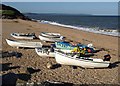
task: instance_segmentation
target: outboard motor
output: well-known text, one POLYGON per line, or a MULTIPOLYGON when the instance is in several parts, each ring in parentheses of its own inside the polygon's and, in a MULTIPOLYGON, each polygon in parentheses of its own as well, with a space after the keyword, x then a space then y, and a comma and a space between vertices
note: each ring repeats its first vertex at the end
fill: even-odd
POLYGON ((110 61, 111 57, 108 53, 106 56, 105 54, 103 61, 110 61))

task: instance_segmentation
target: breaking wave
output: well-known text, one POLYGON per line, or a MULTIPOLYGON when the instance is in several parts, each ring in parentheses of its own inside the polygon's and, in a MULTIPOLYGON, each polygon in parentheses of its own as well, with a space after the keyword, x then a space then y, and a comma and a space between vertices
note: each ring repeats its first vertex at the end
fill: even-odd
POLYGON ((116 28, 115 30, 111 29, 102 29, 98 27, 93 27, 95 28, 91 27, 87 27, 75 26, 62 24, 55 22, 54 22, 43 20, 39 21, 41 20, 37 20, 39 23, 48 24, 59 26, 70 28, 75 29, 86 31, 96 33, 107 35, 116 36, 120 36, 119 34, 120 34, 118 30, 116 28))

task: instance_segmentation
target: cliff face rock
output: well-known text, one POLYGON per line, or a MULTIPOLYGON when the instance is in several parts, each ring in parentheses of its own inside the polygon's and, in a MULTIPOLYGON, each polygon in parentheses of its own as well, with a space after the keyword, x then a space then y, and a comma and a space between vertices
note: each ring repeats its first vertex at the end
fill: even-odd
POLYGON ((0 14, 2 19, 19 19, 30 20, 30 19, 23 15, 21 12, 14 8, 9 6, 3 5, 5 4, 0 4, 0 14))

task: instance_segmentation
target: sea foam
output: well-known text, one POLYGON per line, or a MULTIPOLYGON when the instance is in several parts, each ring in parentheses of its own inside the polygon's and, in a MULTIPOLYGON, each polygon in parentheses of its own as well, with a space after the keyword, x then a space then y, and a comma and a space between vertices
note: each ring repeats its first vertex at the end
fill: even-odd
POLYGON ((76 26, 68 25, 62 24, 55 22, 54 22, 43 20, 39 21, 41 20, 37 20, 39 23, 48 24, 59 26, 70 28, 75 29, 86 31, 95 33, 107 35, 116 36, 120 36, 120 34, 118 30, 106 29, 101 29, 98 27, 93 28, 89 27, 82 27, 78 26, 80 27, 76 26))

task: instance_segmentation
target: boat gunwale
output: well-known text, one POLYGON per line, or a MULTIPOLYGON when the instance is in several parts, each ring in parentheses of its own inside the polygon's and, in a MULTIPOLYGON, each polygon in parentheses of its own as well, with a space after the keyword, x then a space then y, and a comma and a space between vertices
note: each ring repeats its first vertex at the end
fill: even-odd
POLYGON ((27 43, 32 44, 37 44, 43 46, 43 45, 41 42, 37 42, 25 41, 14 40, 10 39, 6 39, 7 43, 8 42, 21 43, 19 45, 21 46, 27 43))
POLYGON ((61 34, 57 33, 42 32, 40 33, 41 35, 43 34, 47 36, 50 36, 50 37, 61 37, 61 34), (56 34, 55 36, 54 34, 56 34), (58 35, 57 35, 58 34, 58 35))
POLYGON ((61 35, 60 37, 52 37, 44 36, 40 34, 39 36, 40 36, 51 39, 60 39, 61 35))
POLYGON ((64 52, 61 51, 61 52, 59 52, 57 51, 57 52, 55 51, 55 55, 56 53, 62 55, 62 56, 66 56, 67 58, 70 58, 70 59, 81 60, 86 62, 101 63, 101 64, 110 64, 109 60, 108 62, 107 61, 97 62, 96 61, 93 61, 93 60, 91 61, 91 60, 87 60, 87 59, 81 59, 81 58, 72 58, 71 56, 67 56, 64 52), (62 54, 63 52, 64 54, 62 54), (62 53, 61 53, 62 52, 62 53))
POLYGON ((22 37, 29 37, 34 38, 36 36, 34 35, 26 34, 28 35, 24 34, 15 33, 11 33, 11 36, 22 37))

